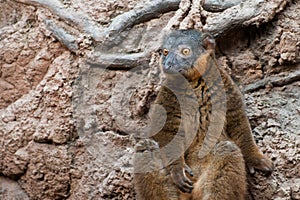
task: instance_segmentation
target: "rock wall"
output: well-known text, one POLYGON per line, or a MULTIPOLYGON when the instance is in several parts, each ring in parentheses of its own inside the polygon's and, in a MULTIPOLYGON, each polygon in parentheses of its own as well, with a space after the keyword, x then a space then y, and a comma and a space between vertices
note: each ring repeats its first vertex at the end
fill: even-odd
MULTIPOLYGON (((100 68, 87 64, 86 59, 90 52, 98 48, 83 35, 80 36, 81 51, 75 53, 69 50, 54 37, 47 27, 44 20, 45 16, 49 17, 59 24, 59 19, 48 10, 10 1, 2 0, 0 4, 0 173, 0 199, 135 199, 132 181, 132 159, 135 136, 143 131, 148 121, 147 114, 151 104, 154 100, 161 81, 161 74, 158 68, 158 54, 153 54, 149 64, 132 70, 100 68)), ((300 4, 292 0, 287 8, 271 21, 259 27, 250 27, 234 30, 219 38, 217 56, 221 66, 225 68, 237 82, 244 93, 247 112, 250 119, 255 138, 262 151, 273 160, 276 168, 270 177, 266 177, 259 173, 249 177, 249 186, 254 199, 300 199, 300 129, 299 125, 300 103, 299 82, 300 60, 300 18, 299 14, 300 4)), ((108 50, 114 52, 138 52, 156 44, 158 40, 157 36, 175 13, 169 12, 157 18, 133 27, 120 45, 108 50)), ((139 0, 117 1, 79 1, 62 1, 65 6, 73 10, 80 10, 104 28, 108 26, 113 18, 133 8, 139 0)))

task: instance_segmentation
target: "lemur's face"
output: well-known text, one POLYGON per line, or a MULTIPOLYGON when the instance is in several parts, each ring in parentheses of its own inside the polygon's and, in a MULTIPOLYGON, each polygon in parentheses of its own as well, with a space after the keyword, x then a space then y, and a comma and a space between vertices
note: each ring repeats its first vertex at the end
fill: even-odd
POLYGON ((205 50, 201 43, 201 32, 194 30, 177 30, 179 31, 174 31, 164 37, 163 43, 161 47, 161 63, 164 73, 170 74, 179 73, 184 75, 191 69, 192 69, 197 58, 205 52, 205 50))

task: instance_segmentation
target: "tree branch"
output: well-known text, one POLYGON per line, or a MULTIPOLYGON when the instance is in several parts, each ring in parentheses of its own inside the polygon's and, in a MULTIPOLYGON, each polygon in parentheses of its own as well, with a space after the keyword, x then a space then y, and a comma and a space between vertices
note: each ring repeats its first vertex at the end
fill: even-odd
POLYGON ((262 80, 256 82, 245 87, 244 92, 251 92, 264 88, 268 85, 276 86, 278 87, 282 86, 298 81, 300 81, 300 71, 296 71, 292 73, 291 72, 288 76, 280 77, 269 77, 262 80))
POLYGON ((274 18, 275 15, 284 9, 287 4, 290 0, 267 1, 261 0, 253 0, 244 2, 236 6, 229 8, 220 14, 209 18, 207 18, 206 24, 203 29, 204 31, 209 32, 216 37, 219 36, 232 29, 238 27, 253 25, 259 26, 261 24, 269 21, 274 18))
POLYGON ((203 0, 202 2, 202 6, 205 10, 213 12, 220 12, 225 10, 229 8, 237 5, 241 3, 244 0, 203 0))
POLYGON ((55 14, 62 19, 67 21, 69 23, 74 25, 85 33, 91 35, 96 41, 100 41, 105 38, 112 37, 117 34, 123 31, 127 28, 129 28, 135 25, 157 17, 166 12, 172 11, 177 9, 180 2, 180 0, 159 0, 147 1, 147 3, 139 4, 132 10, 120 15, 115 18, 107 29, 103 31, 96 22, 87 18, 82 12, 77 11, 75 12, 67 8, 58 0, 14 0, 17 2, 35 6, 39 7, 43 7, 49 10, 55 14))
POLYGON ((190 10, 191 2, 190 0, 181 0, 180 5, 179 3, 179 8, 175 13, 175 15, 170 19, 168 23, 164 28, 164 32, 167 31, 171 30, 172 28, 179 27, 181 20, 183 20, 184 16, 186 16, 190 10))
POLYGON ((58 0, 14 0, 17 2, 35 6, 39 7, 43 7, 49 10, 55 14, 62 19, 69 23, 74 25, 85 33, 91 35, 96 41, 100 39, 102 35, 101 34, 102 30, 101 29, 96 22, 93 21, 87 18, 83 13, 79 11, 75 12, 67 8, 58 0))
POLYGON ((199 0, 192 0, 192 4, 190 8, 190 10, 188 14, 185 18, 180 24, 180 29, 195 29, 202 30, 203 26, 202 22, 201 21, 201 13, 202 9, 201 2, 203 1, 199 0))
POLYGON ((120 15, 115 18, 114 19, 108 28, 104 31, 104 35, 107 37, 112 37, 117 34, 118 34, 123 31, 127 28, 129 28, 135 25, 149 20, 155 18, 159 17, 162 14, 170 11, 177 10, 180 2, 180 0, 151 0, 153 1, 148 1, 138 4, 134 9, 120 15))
POLYGON ((122 70, 129 70, 135 67, 143 65, 149 65, 150 57, 151 52, 147 53, 143 52, 142 53, 124 54, 105 54, 99 53, 97 52, 92 55, 87 62, 92 67, 98 67, 107 69, 122 70))
POLYGON ((44 20, 45 23, 47 27, 58 40, 63 44, 71 51, 76 52, 74 51, 78 50, 78 46, 76 42, 76 37, 68 33, 62 28, 58 27, 52 20, 44 20))

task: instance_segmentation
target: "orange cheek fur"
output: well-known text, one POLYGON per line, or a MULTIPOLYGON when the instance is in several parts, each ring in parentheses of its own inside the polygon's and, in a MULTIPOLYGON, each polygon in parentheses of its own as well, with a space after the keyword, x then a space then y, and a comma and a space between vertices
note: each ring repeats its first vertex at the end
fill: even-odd
POLYGON ((196 61, 194 67, 189 70, 184 74, 187 79, 191 81, 198 79, 204 74, 207 69, 208 65, 208 62, 211 55, 209 51, 208 53, 201 55, 196 61))

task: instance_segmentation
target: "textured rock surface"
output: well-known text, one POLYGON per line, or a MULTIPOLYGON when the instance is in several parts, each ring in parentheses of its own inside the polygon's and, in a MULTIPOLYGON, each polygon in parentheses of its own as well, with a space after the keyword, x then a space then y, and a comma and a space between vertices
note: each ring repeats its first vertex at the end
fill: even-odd
MULTIPOLYGON (((132 180, 132 157, 136 134, 142 133, 148 121, 147 113, 161 83, 160 72, 157 66, 157 54, 152 56, 150 66, 143 66, 139 69, 129 71, 92 68, 85 63, 86 57, 93 47, 85 37, 79 42, 81 49, 76 54, 66 49, 46 28, 43 18, 48 16, 61 23, 56 17, 46 10, 4 0, 0 1, 0 174, 0 199, 134 199, 132 180)), ((245 93, 246 106, 256 140, 262 151, 273 160, 276 168, 271 176, 266 177, 259 173, 249 178, 249 186, 254 199, 300 199, 300 142, 300 125, 299 81, 279 88, 271 84, 258 91, 245 93)), ((226 68, 242 89, 264 78, 283 77, 300 70, 300 18, 299 14, 300 4, 294 1, 272 21, 258 28, 248 27, 242 30, 236 30, 218 39, 218 48, 217 57, 221 65, 226 68)), ((157 42, 157 36, 174 13, 172 12, 134 27, 119 46, 109 50, 113 52, 138 52, 146 49, 157 42)), ((76 10, 80 10, 97 22, 105 29, 114 17, 133 8, 138 0, 119 1, 113 0, 105 1, 77 1, 63 1, 66 6, 76 10)))
POLYGON ((18 183, 14 181, 4 177, 0 177, 0 191, 1 199, 16 199, 29 200, 29 198, 25 191, 23 190, 22 189, 18 183))

